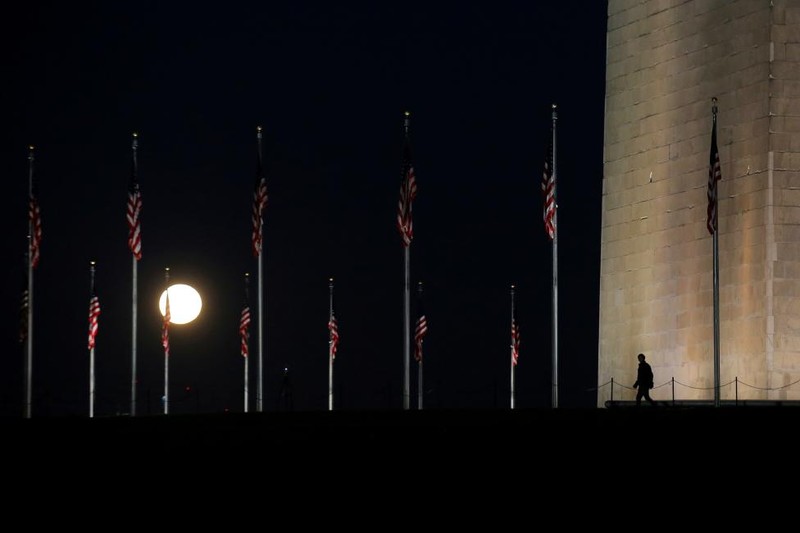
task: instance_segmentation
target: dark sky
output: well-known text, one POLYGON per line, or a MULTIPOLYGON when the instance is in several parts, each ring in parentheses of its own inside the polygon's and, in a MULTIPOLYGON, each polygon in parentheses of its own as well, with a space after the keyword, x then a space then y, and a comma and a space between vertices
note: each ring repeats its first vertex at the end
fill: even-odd
POLYGON ((172 328, 171 412, 242 410, 242 369, 237 330, 245 272, 257 270, 250 249, 250 210, 256 163, 255 126, 263 124, 269 203, 265 213, 265 407, 276 409, 283 367, 290 368, 294 409, 326 408, 328 277, 334 276, 341 343, 336 363, 337 403, 345 409, 401 407, 403 246, 394 221, 400 183, 403 110, 412 111, 411 136, 418 187, 411 254, 412 282, 425 281, 429 333, 425 343, 427 407, 491 407, 508 405, 509 285, 515 283, 522 342, 517 377, 517 406, 546 407, 550 402, 551 246, 541 220, 540 180, 550 128, 550 104, 558 103, 559 246, 561 406, 594 406, 596 386, 606 13, 606 2, 459 2, 445 7, 429 3, 230 2, 184 8, 146 1, 137 3, 27 3, 0 23, 2 129, 0 135, 4 275, 0 296, 0 413, 22 413, 24 352, 17 339, 27 231, 27 145, 36 145, 36 171, 43 222, 42 262, 35 272, 34 415, 86 414, 88 410, 88 353, 86 347, 90 259, 99 262, 96 285, 102 308, 97 346, 97 414, 127 412, 130 388, 131 256, 126 244, 125 211, 132 131, 140 133, 139 174, 143 197, 143 258, 139 265, 139 413, 159 412, 164 370, 156 299, 163 286, 163 267, 170 266, 174 282, 191 283, 203 294, 205 308, 197 322, 172 328))

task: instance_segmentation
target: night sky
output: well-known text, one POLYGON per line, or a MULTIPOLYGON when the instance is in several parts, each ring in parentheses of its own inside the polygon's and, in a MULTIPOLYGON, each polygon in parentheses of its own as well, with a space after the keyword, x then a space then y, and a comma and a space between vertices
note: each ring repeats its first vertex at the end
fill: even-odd
MULTIPOLYGON (((265 409, 277 409, 284 367, 289 369, 294 410, 327 409, 328 278, 333 276, 341 341, 336 362, 336 404, 343 409, 400 408, 402 399, 403 249, 395 221, 401 178, 404 110, 411 110, 411 141, 418 186, 411 253, 411 282, 424 281, 429 331, 425 341, 427 408, 504 407, 508 405, 510 307, 509 285, 517 284, 517 315, 522 337, 516 396, 518 408, 550 406, 551 246, 543 228, 540 183, 550 129, 550 104, 559 105, 558 152, 561 406, 594 407, 597 370, 598 304, 604 101, 606 2, 463 2, 444 7, 430 3, 229 2, 188 8, 147 1, 136 3, 26 3, 0 22, 2 128, 0 132, 0 172, 5 186, 0 213, 4 272, 0 295, 0 414, 23 413, 23 347, 18 341, 20 296, 25 282, 24 254, 27 240, 27 145, 34 145, 43 230, 41 259, 34 281, 34 415, 85 415, 88 411, 88 352, 86 348, 90 260, 97 260, 96 290, 102 307, 97 345, 97 415, 127 413, 130 393, 131 263, 125 218, 133 131, 139 133, 139 178, 143 199, 143 258, 139 265, 139 414, 161 412, 163 366, 157 298, 164 286, 163 269, 170 266, 173 282, 195 285, 204 299, 204 310, 196 322, 171 328, 171 413, 242 411, 242 368, 238 332, 244 272, 251 272, 251 308, 257 262, 250 249, 250 214, 256 166, 256 125, 264 127, 264 157, 269 200, 264 220, 265 346, 265 409)), ((251 326, 251 408, 255 401, 256 322, 251 326)), ((412 363, 412 406, 416 398, 416 373, 412 363)))

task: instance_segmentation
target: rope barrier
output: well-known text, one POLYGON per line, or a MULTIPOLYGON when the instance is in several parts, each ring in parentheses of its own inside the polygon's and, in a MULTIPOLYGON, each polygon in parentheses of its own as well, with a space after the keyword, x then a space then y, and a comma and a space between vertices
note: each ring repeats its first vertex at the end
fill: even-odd
MULTIPOLYGON (((776 391, 786 389, 795 385, 800 384, 800 379, 788 384, 777 387, 759 387, 742 381, 737 378, 728 382, 719 385, 719 389, 733 385, 734 383, 743 385, 761 391, 776 391)), ((691 385, 673 379, 651 388, 654 390, 669 385, 676 384, 691 389, 696 390, 713 391, 715 387, 700 387, 691 385)), ((605 383, 596 387, 586 389, 586 391, 597 391, 611 384, 621 389, 636 390, 635 388, 627 386, 613 380, 613 378, 605 383)))
POLYGON ((782 386, 778 387, 768 388, 760 387, 748 384, 738 379, 738 383, 758 390, 769 391, 775 391, 784 389, 796 384, 800 382, 800 380, 797 380, 789 384, 782 386))
MULTIPOLYGON (((715 387, 697 387, 682 383, 675 379, 674 383, 685 387, 697 390, 713 390, 715 387)), ((609 381, 596 387, 589 388, 585 389, 587 392, 599 390, 607 386, 613 382, 610 379, 609 381)), ((637 390, 636 388, 627 386, 615 381, 614 383, 615 387, 630 390, 637 390)), ((651 390, 657 389, 666 386, 671 385, 674 381, 670 380, 659 385, 652 387, 651 390)), ((737 380, 732 380, 719 386, 721 388, 732 385, 737 380)), ((800 382, 800 379, 791 384, 779 388, 784 388, 800 382)), ((777 389, 762 389, 765 390, 779 390, 777 389)), ((743 383, 740 380, 739 383, 743 383)))
POLYGON ((585 389, 587 392, 600 390, 601 389, 612 383, 612 382, 610 379, 609 381, 601 385, 599 385, 596 387, 589 388, 585 389))
POLYGON ((675 383, 684 387, 696 390, 712 390, 715 388, 713 387, 697 387, 682 383, 675 379, 675 383))

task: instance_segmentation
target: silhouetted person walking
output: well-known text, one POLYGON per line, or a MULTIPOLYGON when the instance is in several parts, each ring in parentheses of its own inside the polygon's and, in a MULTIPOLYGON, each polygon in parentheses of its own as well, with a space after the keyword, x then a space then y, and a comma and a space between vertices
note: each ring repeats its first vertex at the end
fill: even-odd
POLYGON ((654 378, 651 367, 645 360, 645 355, 641 353, 638 356, 639 363, 637 375, 637 380, 634 384, 633 387, 638 389, 636 397, 636 406, 640 407, 642 396, 653 406, 657 404, 650 398, 649 391, 654 385, 654 378))

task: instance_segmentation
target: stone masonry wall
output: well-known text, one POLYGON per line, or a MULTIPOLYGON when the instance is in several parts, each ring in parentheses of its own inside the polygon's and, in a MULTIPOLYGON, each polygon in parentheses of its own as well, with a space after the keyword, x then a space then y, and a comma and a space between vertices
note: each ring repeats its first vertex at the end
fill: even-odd
MULTIPOLYGON (((707 187, 712 122, 711 97, 718 97, 718 141, 722 173, 719 191, 720 322, 721 398, 734 398, 737 378, 739 399, 800 399, 800 383, 775 391, 800 379, 800 0, 609 0, 608 21, 598 384, 615 381, 614 399, 632 399, 636 392, 629 389, 636 377, 637 353, 645 353, 654 370, 656 386, 674 379, 677 399, 713 398, 713 295, 712 238, 706 229, 707 187)), ((654 399, 670 399, 670 384, 653 390, 654 399)), ((611 397, 609 384, 598 390, 598 406, 611 397)))

